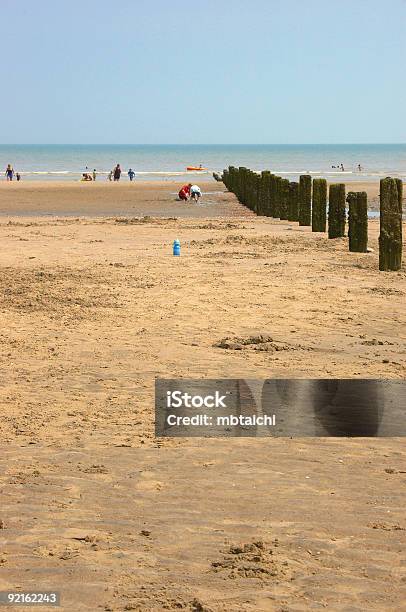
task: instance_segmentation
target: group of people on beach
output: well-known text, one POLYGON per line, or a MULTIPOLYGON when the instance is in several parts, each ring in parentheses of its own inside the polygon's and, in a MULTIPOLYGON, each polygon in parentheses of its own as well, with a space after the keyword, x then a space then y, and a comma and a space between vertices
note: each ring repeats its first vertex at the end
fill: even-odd
MULTIPOLYGON (((114 169, 110 171, 107 178, 110 181, 118 182, 120 180, 122 172, 120 164, 117 164, 114 169)), ((127 174, 131 183, 134 180, 135 176, 135 171, 131 168, 130 167, 127 173, 127 174)))
POLYGON ((183 185, 178 194, 179 200, 184 201, 192 200, 197 203, 202 196, 201 188, 197 185, 193 185, 191 182, 187 184, 183 185))
MULTIPOLYGON (((333 169, 340 169, 343 173, 345 170, 345 168, 342 162, 341 164, 333 165, 330 167, 333 169)), ((360 173, 362 171, 362 167, 361 164, 359 164, 357 165, 357 169, 360 173)))
MULTIPOLYGON (((178 194, 179 200, 187 202, 187 201, 191 200, 197 203, 202 196, 201 188, 195 184, 189 183, 182 186, 178 194)), ((116 182, 120 181, 122 170, 120 164, 117 163, 113 170, 111 170, 107 176, 107 180, 116 182)), ((19 172, 15 172, 12 165, 8 163, 5 173, 7 181, 12 181, 15 175, 17 181, 21 181, 21 176, 19 172)), ((92 181, 96 181, 97 177, 97 170, 95 169, 91 172, 86 165, 86 172, 82 173, 82 177, 80 180, 85 182, 92 181)), ((127 173, 130 181, 134 181, 135 174, 134 169, 130 168, 127 173)))
POLYGON ((19 172, 15 172, 14 169, 11 164, 8 164, 5 173, 7 182, 8 181, 12 181, 15 175, 16 180, 19 181, 21 180, 21 176, 19 172))
MULTIPOLYGON (((197 202, 202 195, 200 188, 196 185, 190 183, 183 186, 179 192, 179 199, 183 201, 187 201, 191 199, 197 202)), ((107 176, 107 180, 116 182, 120 181, 122 170, 120 164, 116 164, 113 170, 110 171, 107 176)), ((15 172, 11 164, 8 164, 5 173, 7 181, 12 181, 14 176, 18 182, 21 180, 21 175, 19 172, 15 172)), ((82 173, 81 181, 96 181, 97 175, 96 168, 91 173, 86 166, 86 172, 82 173)), ((135 177, 135 171, 130 167, 127 173, 130 181, 132 182, 135 177)), ((345 170, 343 163, 330 166, 334 169, 339 169, 344 172, 345 170)), ((360 173, 362 169, 361 164, 358 164, 357 168, 360 173)))
MULTIPOLYGON (((118 164, 107 174, 107 180, 111 182, 112 181, 117 182, 121 179, 122 170, 120 164, 118 164)), ((90 173, 86 166, 86 172, 82 174, 82 178, 81 181, 96 181, 97 175, 97 170, 95 169, 90 173)), ((130 167, 127 173, 130 181, 133 182, 135 175, 135 171, 130 167)))
MULTIPOLYGON (((5 171, 6 180, 12 182, 15 176, 17 181, 21 181, 21 174, 15 171, 12 165, 8 164, 5 171)), ((112 169, 106 178, 110 181, 114 181, 116 182, 120 180, 122 172, 120 165, 121 164, 117 164, 113 170, 112 169)), ((97 171, 95 168, 91 173, 86 166, 86 172, 82 173, 81 181, 96 181, 97 175, 97 171)), ((132 182, 134 180, 135 174, 134 170, 130 168, 127 173, 130 181, 132 182)))

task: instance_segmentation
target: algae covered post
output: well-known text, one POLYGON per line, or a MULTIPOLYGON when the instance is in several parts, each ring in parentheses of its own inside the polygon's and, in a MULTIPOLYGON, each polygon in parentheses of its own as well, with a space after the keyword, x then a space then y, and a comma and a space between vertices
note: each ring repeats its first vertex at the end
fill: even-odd
POLYGON ((352 252, 367 252, 368 234, 367 192, 349 192, 347 196, 347 201, 349 205, 348 223, 349 223, 348 235, 349 241, 349 250, 352 252))
POLYGON ((329 191, 328 222, 328 237, 332 239, 345 236, 345 207, 346 203, 345 194, 345 184, 341 183, 330 184, 329 191))
POLYGON ((311 199, 312 179, 310 175, 301 175, 299 179, 299 226, 311 226, 311 199))
POLYGON ((402 258, 402 193, 403 189, 402 180, 387 177, 380 180, 380 224, 379 247, 379 270, 384 271, 396 271, 401 268, 402 258))
POLYGON ((277 207, 276 203, 277 195, 277 176, 271 173, 270 178, 270 217, 274 217, 278 216, 275 213, 277 207))
POLYGON ((289 193, 289 180, 281 178, 279 183, 280 187, 280 220, 284 220, 288 219, 288 215, 289 193))
POLYGON ((262 179, 261 175, 256 172, 254 174, 255 198, 255 212, 259 215, 263 214, 262 213, 261 208, 261 197, 262 179))
POLYGON ((312 232, 326 232, 326 217, 327 195, 327 182, 325 178, 313 179, 312 217, 312 232))
POLYGON ((236 192, 236 176, 237 170, 235 167, 231 166, 229 168, 229 178, 231 191, 234 193, 236 192))
POLYGON ((266 216, 270 216, 270 175, 271 175, 270 171, 263 171, 261 175, 262 179, 261 180, 261 202, 260 206, 261 210, 261 214, 266 216))
POLYGON ((282 178, 279 176, 275 175, 274 190, 274 195, 273 193, 274 198, 273 203, 273 217, 276 218, 280 218, 281 210, 281 182, 282 178))
POLYGON ((223 183, 227 189, 228 190, 230 191, 229 174, 229 170, 224 168, 222 176, 223 183))
POLYGON ((289 191, 288 214, 288 221, 298 221, 299 215, 299 183, 292 181, 289 185, 289 191))
POLYGON ((245 204, 246 197, 247 181, 247 168, 243 167, 239 167, 238 171, 239 175, 239 189, 238 198, 240 202, 240 203, 245 204))
POLYGON ((247 179, 247 168, 243 167, 239 167, 239 192, 238 197, 239 201, 246 206, 247 179))
POLYGON ((251 210, 257 213, 258 194, 257 175, 254 171, 250 170, 249 173, 249 203, 248 205, 251 210))

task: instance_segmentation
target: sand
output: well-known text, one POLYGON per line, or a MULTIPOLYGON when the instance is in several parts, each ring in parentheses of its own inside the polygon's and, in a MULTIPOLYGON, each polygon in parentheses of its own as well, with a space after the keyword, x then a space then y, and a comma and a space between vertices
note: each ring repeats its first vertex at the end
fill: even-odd
POLYGON ((63 610, 150 610, 179 609, 199 611, 274 610, 280 612, 313 609, 399 611, 404 603, 405 498, 404 485, 406 465, 403 439, 307 439, 157 440, 153 438, 154 377, 345 377, 403 379, 405 375, 405 269, 394 274, 377 271, 379 221, 369 221, 371 254, 349 254, 346 239, 331 240, 293 224, 253 216, 217 183, 207 183, 207 195, 199 208, 174 201, 177 184, 25 184, 0 185, 1 330, 0 513, 0 589, 60 589, 63 610), (224 337, 245 337, 260 333, 270 334, 289 348, 283 351, 227 350, 213 346, 224 337), (172 258, 171 245, 176 236, 181 240, 182 258, 172 258))
MULTIPOLYGON (((168 216, 173 215, 184 217, 192 215, 201 217, 226 216, 233 212, 230 208, 231 202, 222 196, 223 186, 206 175, 191 179, 199 183, 205 193, 204 207, 190 213, 190 208, 176 201, 177 194, 183 183, 170 180, 149 182, 141 181, 113 183, 99 178, 96 182, 40 181, 14 181, 10 183, 0 180, 0 216, 17 215, 26 215, 101 216, 122 214, 135 216, 140 215, 168 216), (227 206, 222 206, 226 200, 227 206)), ((347 182, 347 191, 366 191, 368 195, 368 205, 371 210, 378 210, 379 200, 379 182, 347 182)), ((236 214, 242 215, 241 208, 236 214)))

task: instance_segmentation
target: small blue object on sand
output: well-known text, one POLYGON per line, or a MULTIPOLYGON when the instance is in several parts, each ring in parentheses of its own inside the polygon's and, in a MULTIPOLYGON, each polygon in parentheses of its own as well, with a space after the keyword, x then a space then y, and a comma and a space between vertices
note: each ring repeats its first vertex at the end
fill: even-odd
POLYGON ((173 245, 173 255, 176 256, 180 256, 180 249, 181 251, 180 243, 179 239, 175 239, 173 245))

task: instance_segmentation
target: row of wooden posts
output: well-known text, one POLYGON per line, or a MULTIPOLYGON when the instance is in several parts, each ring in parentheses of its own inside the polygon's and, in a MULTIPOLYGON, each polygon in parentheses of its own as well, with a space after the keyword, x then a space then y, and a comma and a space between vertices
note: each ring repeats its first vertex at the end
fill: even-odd
MULTIPOLYGON (((233 192, 241 203, 257 214, 298 223, 302 226, 311 226, 314 232, 327 232, 330 239, 344 237, 346 226, 346 206, 348 202, 348 228, 349 250, 353 252, 367 252, 368 238, 368 209, 366 192, 349 192, 346 196, 346 189, 343 183, 330 184, 327 191, 327 179, 319 178, 312 179, 310 175, 301 175, 298 182, 293 182, 267 171, 259 173, 243 167, 238 168, 231 166, 223 172, 221 179, 229 191, 233 192)), ((380 224, 379 247, 379 270, 400 270, 402 261, 402 180, 388 177, 380 180, 380 224)))

